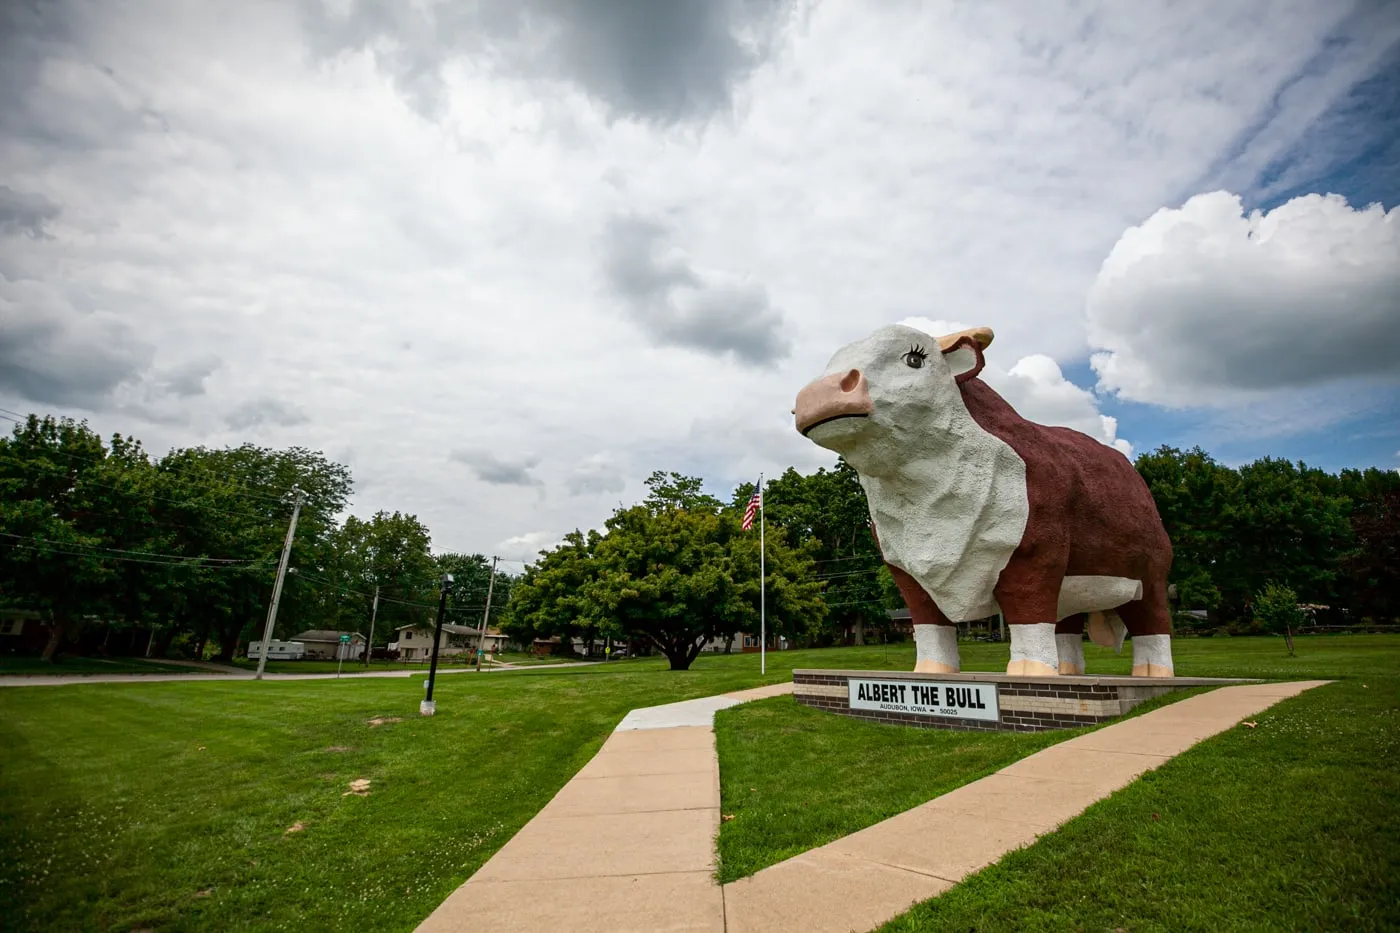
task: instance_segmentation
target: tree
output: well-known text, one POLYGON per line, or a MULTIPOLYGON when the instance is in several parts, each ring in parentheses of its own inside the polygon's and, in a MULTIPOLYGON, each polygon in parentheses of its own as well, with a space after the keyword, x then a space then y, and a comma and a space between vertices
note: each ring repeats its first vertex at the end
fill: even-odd
POLYGON ((135 565, 162 540, 148 520, 154 478, 147 457, 136 440, 114 436, 110 449, 81 421, 30 416, 0 442, 0 531, 6 546, 0 558, 0 574, 6 601, 38 609, 50 633, 42 658, 50 662, 89 616, 132 618, 140 614, 142 586, 135 565))
POLYGON ((1185 452, 1164 445, 1152 452, 1139 455, 1135 465, 1151 492, 1173 547, 1173 562, 1168 581, 1176 585, 1180 604, 1183 608, 1215 610, 1220 607, 1222 596, 1217 577, 1224 571, 1220 564, 1223 544, 1231 536, 1224 519, 1224 505, 1234 494, 1239 478, 1233 470, 1218 463, 1199 446, 1185 452))
POLYGON ((298 447, 277 450, 245 444, 223 449, 193 448, 173 451, 157 465, 171 474, 172 491, 171 516, 195 522, 201 536, 188 542, 190 548, 217 550, 220 557, 251 561, 240 569, 195 578, 188 586, 186 608, 201 629, 218 639, 221 660, 231 661, 239 643, 259 630, 270 600, 276 563, 291 514, 293 486, 306 496, 293 543, 290 565, 300 572, 289 575, 279 614, 277 635, 295 632, 305 623, 326 618, 327 604, 312 578, 326 570, 334 551, 332 537, 337 529, 334 516, 346 506, 353 485, 347 467, 329 460, 320 452, 298 447))
POLYGON ((1350 504, 1349 520, 1355 540, 1355 548, 1343 560, 1340 590, 1346 603, 1360 616, 1381 619, 1400 618, 1400 472, 1371 468, 1364 471, 1344 470, 1335 479, 1334 494, 1346 497, 1350 504))
POLYGON ((429 530, 413 515, 380 511, 366 521, 351 515, 330 537, 331 561, 326 573, 336 586, 320 588, 324 598, 335 601, 335 629, 361 632, 369 639, 372 618, 377 632, 388 640, 388 633, 398 626, 424 623, 433 617, 439 575, 438 566, 431 554, 429 530), (376 587, 380 593, 377 617, 373 616, 376 587))
POLYGON ((491 601, 491 618, 499 629, 507 619, 507 611, 515 579, 511 574, 497 569, 492 584, 492 563, 484 554, 443 553, 434 557, 438 575, 449 572, 453 578, 453 591, 449 611, 462 624, 479 625, 484 617, 488 595, 491 601))
POLYGON ((1266 631, 1284 634, 1289 657, 1294 656, 1294 647, 1292 637, 1293 629, 1302 625, 1306 619, 1303 610, 1299 607, 1296 593, 1288 587, 1269 582, 1253 599, 1253 606, 1255 617, 1266 631))
MULTIPOLYGON (((603 531, 574 532, 525 571, 514 584, 506 630, 520 640, 537 635, 586 638, 626 638, 651 645, 667 656, 673 670, 687 669, 708 639, 759 628, 759 565, 758 534, 741 530, 739 515, 702 492, 699 478, 657 472, 647 481, 652 493, 640 505, 616 510, 603 531)), ((766 577, 770 630, 776 633, 806 633, 820 623, 825 611, 820 599, 822 583, 813 579, 809 549, 790 548, 782 528, 773 528, 767 539, 766 577)))
POLYGON ((715 514, 723 507, 718 499, 703 492, 703 479, 674 472, 654 471, 644 483, 650 491, 643 504, 654 513, 672 509, 684 509, 715 514))
POLYGON ((525 644, 536 637, 596 638, 601 634, 620 636, 621 631, 615 620, 602 613, 587 591, 596 580, 600 571, 596 553, 602 536, 592 529, 586 534, 577 530, 565 536, 564 541, 551 551, 543 552, 539 561, 527 567, 511 588, 508 615, 501 628, 515 640, 525 644))
MULTIPOLYGON (((597 571, 584 588, 585 596, 596 607, 589 615, 611 621, 625 637, 645 640, 667 656, 673 671, 687 669, 708 639, 759 628, 758 536, 742 532, 738 518, 730 513, 712 514, 682 508, 653 510, 645 504, 616 512, 607 522, 607 533, 597 542, 594 559, 597 571)), ((823 616, 819 582, 812 580, 810 559, 787 546, 780 528, 767 537, 767 590, 771 632, 794 633, 812 628, 823 616)))
POLYGON ((1266 457, 1241 467, 1231 496, 1220 505, 1221 520, 1229 532, 1220 545, 1219 573, 1215 576, 1226 606, 1241 608, 1271 581, 1293 590, 1306 603, 1328 603, 1338 571, 1352 549, 1353 539, 1349 519, 1350 501, 1321 487, 1317 473, 1291 461, 1266 457))

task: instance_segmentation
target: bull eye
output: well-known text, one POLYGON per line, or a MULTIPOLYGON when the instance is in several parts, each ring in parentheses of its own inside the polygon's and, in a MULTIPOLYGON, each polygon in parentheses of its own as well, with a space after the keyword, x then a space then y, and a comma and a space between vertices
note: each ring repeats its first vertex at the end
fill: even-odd
POLYGON ((921 368, 924 364, 927 358, 927 354, 924 348, 919 345, 915 345, 902 357, 905 364, 911 368, 916 369, 921 368))

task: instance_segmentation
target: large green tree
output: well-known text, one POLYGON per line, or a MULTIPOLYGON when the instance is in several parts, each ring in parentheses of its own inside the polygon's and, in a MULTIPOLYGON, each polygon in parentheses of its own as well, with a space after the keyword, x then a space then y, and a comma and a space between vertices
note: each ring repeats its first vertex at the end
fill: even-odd
POLYGON ((50 661, 90 616, 109 622, 137 617, 142 611, 141 575, 135 569, 141 562, 158 560, 149 554, 163 544, 159 530, 148 521, 155 480, 148 459, 137 441, 116 436, 108 448, 82 421, 31 416, 0 441, 0 542, 0 600, 39 611, 50 633, 42 657, 50 661))
POLYGON ((430 550, 431 539, 428 529, 413 515, 380 511, 366 521, 350 515, 339 529, 331 533, 329 574, 336 587, 319 586, 319 597, 336 607, 327 616, 335 620, 335 629, 357 631, 369 637, 372 620, 376 640, 388 642, 391 632, 398 626, 423 623, 431 619, 437 595, 439 571, 430 550), (377 615, 374 608, 376 589, 379 597, 377 615))
POLYGON ((309 572, 305 581, 292 574, 284 591, 276 635, 285 635, 326 620, 326 606, 311 578, 332 567, 337 514, 347 505, 352 487, 349 469, 317 452, 298 447, 275 449, 248 444, 223 449, 197 448, 174 450, 157 465, 169 475, 171 494, 163 505, 170 519, 185 524, 196 535, 185 544, 188 549, 216 553, 223 559, 241 559, 251 562, 214 578, 207 571, 191 580, 185 591, 181 610, 200 633, 217 639, 220 659, 231 660, 241 641, 259 636, 271 596, 275 566, 293 509, 293 489, 301 489, 304 499, 292 547, 290 567, 309 572))
POLYGON ((1169 579, 1177 588, 1179 603, 1183 608, 1217 610, 1222 602, 1221 582, 1229 583, 1222 561, 1224 546, 1230 535, 1225 508, 1235 494, 1239 479, 1235 471, 1219 463, 1199 447, 1186 451, 1164 446, 1136 458, 1136 466, 1151 492, 1173 548, 1173 560, 1169 579))
MULTIPOLYGON (((589 638, 620 637, 649 644, 667 657, 673 670, 687 669, 708 639, 759 629, 759 545, 757 532, 743 532, 738 514, 701 491, 700 479, 657 471, 647 482, 650 492, 643 504, 615 511, 602 532, 575 533, 529 568, 513 588, 511 624, 518 638, 531 633, 589 638)), ((769 631, 775 634, 803 634, 820 624, 824 610, 809 553, 788 546, 783 529, 775 527, 766 542, 766 584, 769 631)))
POLYGON ((594 530, 584 533, 577 530, 568 534, 558 546, 541 554, 540 559, 527 567, 511 588, 507 617, 502 622, 502 628, 516 641, 527 643, 535 637, 558 637, 570 642, 576 636, 590 642, 602 637, 621 637, 621 629, 616 619, 605 612, 593 598, 591 589, 601 571, 596 552, 603 535, 594 530))
POLYGON ((1221 511, 1229 534, 1220 546, 1222 571, 1217 582, 1228 605, 1241 612, 1269 582, 1292 589, 1304 603, 1329 603, 1339 570, 1350 553, 1354 541, 1349 519, 1350 503, 1345 497, 1331 494, 1318 479, 1318 472, 1287 460, 1265 457, 1237 469, 1238 481, 1221 511))

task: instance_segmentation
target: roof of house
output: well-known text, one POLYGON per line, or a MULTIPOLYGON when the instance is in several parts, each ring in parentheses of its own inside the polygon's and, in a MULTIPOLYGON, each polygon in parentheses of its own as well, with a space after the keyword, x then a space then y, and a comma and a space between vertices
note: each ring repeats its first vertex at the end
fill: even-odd
POLYGON ((307 630, 295 636, 293 640, 302 641, 339 641, 340 635, 350 635, 352 639, 358 638, 363 640, 364 636, 354 632, 346 632, 326 630, 307 630))
MULTIPOLYGON (((477 626, 467 626, 450 623, 444 623, 442 627, 444 631, 453 634, 475 634, 479 631, 477 626)), ((428 631, 434 629, 434 625, 423 623, 417 623, 397 627, 394 631, 415 630, 421 630, 428 631)), ((494 629, 487 629, 486 638, 503 638, 507 637, 499 631, 494 629)))

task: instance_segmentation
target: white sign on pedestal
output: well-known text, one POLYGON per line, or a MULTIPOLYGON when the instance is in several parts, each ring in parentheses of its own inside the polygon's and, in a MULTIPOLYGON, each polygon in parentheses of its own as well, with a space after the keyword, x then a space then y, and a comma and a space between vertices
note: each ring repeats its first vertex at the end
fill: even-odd
POLYGON ((853 709, 942 717, 991 721, 999 721, 997 686, 993 683, 942 683, 853 678, 848 681, 849 706, 853 709))

